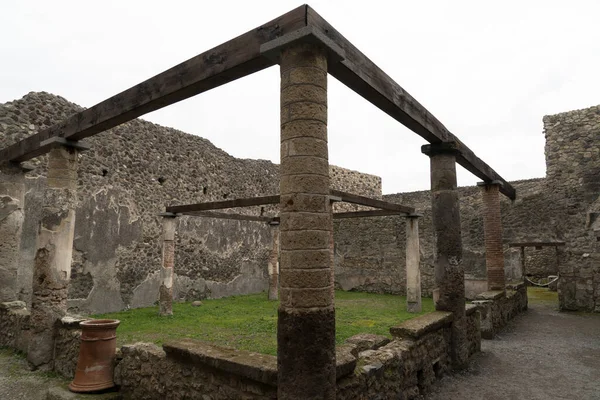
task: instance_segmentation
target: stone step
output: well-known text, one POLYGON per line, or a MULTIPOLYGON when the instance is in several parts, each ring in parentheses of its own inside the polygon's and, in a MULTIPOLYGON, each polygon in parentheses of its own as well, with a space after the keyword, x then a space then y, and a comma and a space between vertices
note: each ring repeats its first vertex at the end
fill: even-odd
POLYGON ((103 392, 90 394, 74 393, 68 390, 67 385, 60 385, 62 386, 51 387, 47 392, 46 396, 46 400, 122 400, 121 394, 117 391, 113 389, 103 392))

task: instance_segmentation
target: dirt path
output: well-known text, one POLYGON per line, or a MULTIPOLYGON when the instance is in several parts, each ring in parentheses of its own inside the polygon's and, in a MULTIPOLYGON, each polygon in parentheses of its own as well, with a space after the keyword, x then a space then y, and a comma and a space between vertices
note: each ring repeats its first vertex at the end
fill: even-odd
POLYGON ((484 400, 539 400, 557 399, 580 400, 600 400, 600 314, 561 313, 556 311, 554 302, 530 301, 529 310, 516 318, 492 341, 482 341, 482 352, 474 358, 469 369, 464 372, 444 377, 435 387, 432 394, 425 398, 429 400, 484 400))
POLYGON ((45 399, 48 388, 63 382, 63 381, 54 377, 50 374, 39 372, 32 372, 28 369, 26 360, 22 357, 14 354, 11 350, 0 350, 0 399, 5 400, 34 400, 45 399))

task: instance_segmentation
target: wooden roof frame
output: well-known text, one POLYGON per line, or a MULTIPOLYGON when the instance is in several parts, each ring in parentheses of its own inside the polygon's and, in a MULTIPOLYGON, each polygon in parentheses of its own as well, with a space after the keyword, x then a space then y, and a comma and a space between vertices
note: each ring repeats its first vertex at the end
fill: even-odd
POLYGON ((457 162, 485 182, 502 181, 500 191, 511 199, 516 199, 516 190, 488 165, 479 158, 424 107, 360 51, 308 5, 303 5, 273 20, 165 71, 68 118, 60 123, 38 132, 0 151, 0 162, 22 162, 48 152, 54 144, 48 140, 59 136, 69 141, 77 141, 104 131, 148 113, 275 65, 277 60, 261 52, 261 46, 307 28, 325 38, 337 48, 342 50, 344 58, 328 64, 328 72, 358 94, 432 144, 453 143, 457 150, 457 162))
MULTIPOLYGON (((270 223, 279 221, 279 217, 257 216, 234 213, 215 212, 224 209, 279 204, 281 199, 279 195, 235 199, 212 202, 207 202, 183 205, 166 206, 166 212, 160 215, 167 217, 172 217, 180 215, 227 219, 253 221, 270 223)), ((397 215, 408 217, 416 217, 421 215, 415 214, 415 209, 411 207, 336 190, 330 190, 330 201, 345 202, 375 208, 375 210, 368 210, 348 212, 333 213, 333 219, 339 219, 384 216, 397 215)))

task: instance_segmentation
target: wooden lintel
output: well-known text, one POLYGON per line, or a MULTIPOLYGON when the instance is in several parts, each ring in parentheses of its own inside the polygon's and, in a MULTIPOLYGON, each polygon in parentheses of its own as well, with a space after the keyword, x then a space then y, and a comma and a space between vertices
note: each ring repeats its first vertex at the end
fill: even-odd
POLYGON ((0 161, 22 162, 49 151, 41 146, 42 142, 52 137, 59 136, 72 141, 81 139, 97 134, 150 112, 209 90, 274 65, 273 61, 261 55, 260 46, 281 36, 295 31, 306 26, 306 6, 302 5, 276 19, 186 61, 106 100, 90 108, 75 114, 60 123, 39 132, 0 151, 0 161))
POLYGON ((268 222, 266 223, 272 222, 275 217, 261 216, 248 215, 236 213, 231 213, 208 211, 200 211, 196 212, 188 212, 182 213, 182 215, 200 217, 208 218, 225 219, 245 221, 268 222))
POLYGON ((333 219, 363 218, 373 217, 390 216, 395 216, 393 215, 402 216, 407 216, 407 214, 403 212, 399 211, 385 210, 367 210, 365 211, 345 212, 333 213, 333 219))
POLYGON ((341 198, 343 203, 344 202, 361 205, 379 209, 383 210, 396 211, 403 213, 409 214, 414 213, 415 209, 414 208, 398 204, 370 198, 363 196, 357 195, 336 190, 331 190, 331 195, 336 196, 341 198))
POLYGON ((166 212, 181 214, 188 214, 194 212, 214 210, 231 208, 278 204, 280 201, 280 195, 271 195, 273 196, 268 196, 249 198, 243 198, 223 201, 202 203, 185 205, 171 206, 166 207, 166 212))
POLYGON ((508 243, 509 247, 523 247, 521 248, 528 247, 552 247, 565 246, 565 242, 563 241, 531 241, 529 242, 518 242, 508 243))
POLYGON ((433 115, 372 61, 368 58, 325 20, 308 6, 307 15, 307 24, 319 29, 344 51, 345 59, 341 62, 329 66, 329 73, 341 82, 386 113, 422 137, 430 143, 455 142, 459 145, 461 154, 456 158, 459 164, 484 181, 503 181, 501 192, 513 200, 517 196, 513 187, 483 161, 476 157, 472 151, 460 141, 433 115))

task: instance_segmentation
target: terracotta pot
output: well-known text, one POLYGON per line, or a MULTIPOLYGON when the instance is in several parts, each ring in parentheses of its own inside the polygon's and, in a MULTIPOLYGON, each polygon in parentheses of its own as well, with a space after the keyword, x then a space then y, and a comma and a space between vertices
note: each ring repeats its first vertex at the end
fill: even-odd
POLYGON ((116 357, 116 330, 120 322, 119 320, 101 319, 96 320, 89 320, 79 323, 82 330, 79 356, 74 379, 69 385, 69 389, 74 392, 93 392, 114 387, 115 386, 113 378, 115 355, 116 357))

